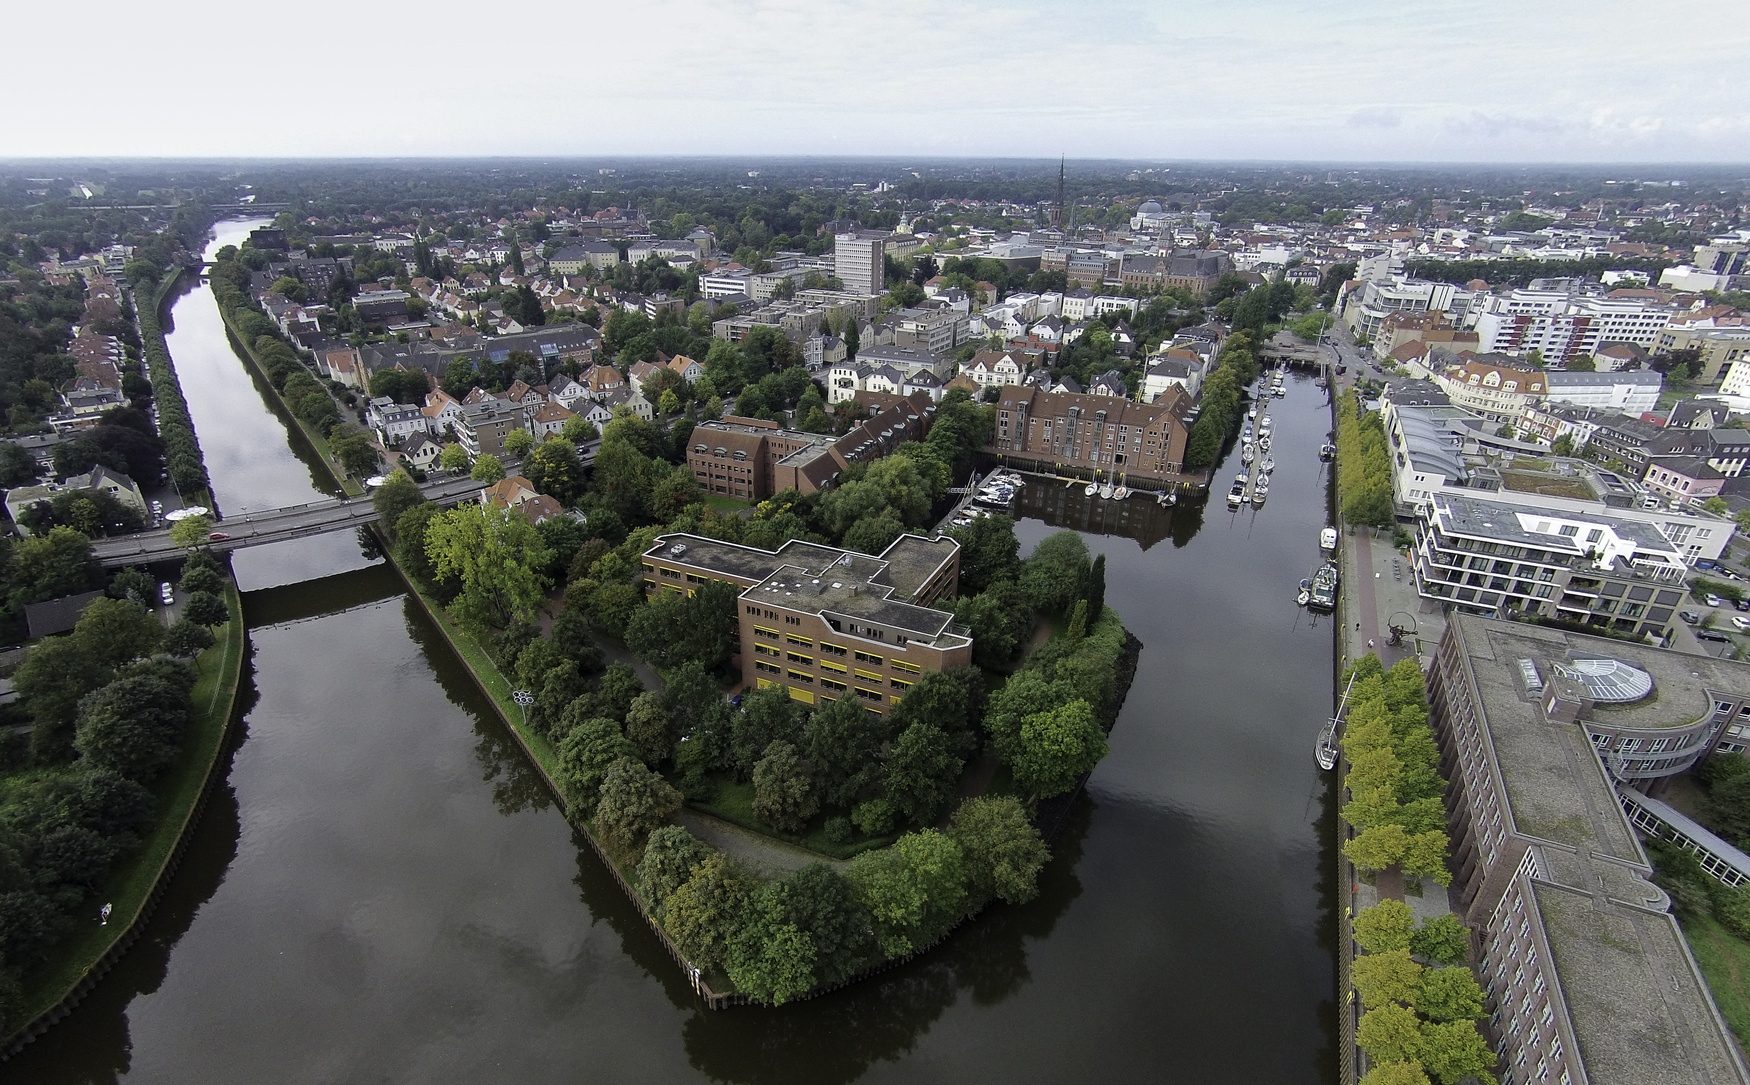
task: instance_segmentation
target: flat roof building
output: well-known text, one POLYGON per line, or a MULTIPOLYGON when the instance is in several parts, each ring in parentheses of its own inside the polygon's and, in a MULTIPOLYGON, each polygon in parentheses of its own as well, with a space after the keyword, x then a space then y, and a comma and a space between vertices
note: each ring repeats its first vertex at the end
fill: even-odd
MULTIPOLYGON (((1488 1028, 1506 1066, 1502 1081, 1605 1085, 1715 1085, 1750 1081, 1742 1058, 1715 1006, 1663 891, 1650 882, 1651 867, 1621 807, 1596 731, 1600 726, 1689 734, 1679 717, 1699 711, 1714 731, 1750 701, 1750 667, 1550 629, 1453 614, 1429 674, 1430 717, 1439 738, 1454 840, 1455 884, 1478 948, 1478 974, 1487 994, 1488 1028), (1732 690, 1722 710, 1716 683, 1732 690)), ((1605 751, 1613 766, 1634 760, 1633 755, 1605 751)))
POLYGON ((847 695, 859 698, 869 710, 885 714, 922 674, 970 664, 972 640, 969 630, 954 623, 952 612, 933 605, 958 593, 959 546, 951 538, 902 535, 878 557, 794 539, 775 552, 678 532, 660 537, 643 556, 645 587, 652 596, 663 591, 690 594, 711 580, 739 587, 740 664, 745 684, 758 688, 783 684, 793 699, 809 705, 847 695))

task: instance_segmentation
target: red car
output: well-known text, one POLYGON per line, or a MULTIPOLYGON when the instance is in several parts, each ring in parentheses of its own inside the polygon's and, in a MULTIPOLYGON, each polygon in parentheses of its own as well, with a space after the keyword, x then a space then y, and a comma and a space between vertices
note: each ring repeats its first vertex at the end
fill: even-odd
POLYGON ((209 541, 218 541, 225 540, 230 538, 229 534, 221 532, 213 532, 209 534, 209 541))

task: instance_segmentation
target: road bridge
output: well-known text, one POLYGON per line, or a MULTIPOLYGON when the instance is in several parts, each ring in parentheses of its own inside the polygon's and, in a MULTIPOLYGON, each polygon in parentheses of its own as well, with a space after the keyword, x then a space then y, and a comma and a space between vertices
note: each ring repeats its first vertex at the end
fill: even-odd
MULTIPOLYGON (((225 551, 312 536, 376 523, 380 518, 369 496, 321 500, 284 508, 241 513, 218 522, 215 532, 225 535, 206 544, 214 551, 225 551)), ((169 528, 95 540, 92 551, 105 568, 179 560, 186 551, 171 541, 169 528)), ((452 505, 478 496, 485 485, 467 478, 436 481, 420 487, 429 499, 441 504, 452 505)))

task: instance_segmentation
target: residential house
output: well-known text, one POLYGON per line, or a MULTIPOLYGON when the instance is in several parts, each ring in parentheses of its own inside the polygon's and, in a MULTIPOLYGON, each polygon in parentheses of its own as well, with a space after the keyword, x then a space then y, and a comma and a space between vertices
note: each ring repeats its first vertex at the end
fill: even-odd
POLYGON ((504 439, 514 429, 526 429, 526 413, 521 405, 488 396, 482 400, 464 406, 455 426, 458 439, 470 456, 492 455, 501 459, 505 458, 504 439))
POLYGON ((1035 464, 1123 473, 1136 482, 1177 482, 1182 472, 1191 400, 1181 389, 1170 388, 1151 405, 1105 397, 1044 391, 1034 388, 1005 389, 997 405, 997 425, 985 451, 1002 459, 1035 464))
POLYGON ((400 452, 400 456, 408 465, 421 470, 430 470, 435 467, 442 451, 442 446, 426 434, 414 434, 400 452))
POLYGON ((372 398, 367 405, 366 416, 367 423, 376 434, 379 442, 386 448, 399 443, 413 434, 428 432, 428 422, 421 406, 399 403, 387 396, 372 398))
POLYGON ((970 361, 961 364, 960 372, 969 376, 981 387, 1019 385, 1028 368, 1022 356, 1015 352, 984 349, 976 352, 970 361))
MULTIPOLYGON (((1475 355, 1459 364, 1440 365, 1433 378, 1455 405, 1498 422, 1513 422, 1522 417, 1526 406, 1544 399, 1547 392, 1547 374, 1506 355, 1475 355)), ((1449 356, 1437 350, 1436 359, 1449 356)))

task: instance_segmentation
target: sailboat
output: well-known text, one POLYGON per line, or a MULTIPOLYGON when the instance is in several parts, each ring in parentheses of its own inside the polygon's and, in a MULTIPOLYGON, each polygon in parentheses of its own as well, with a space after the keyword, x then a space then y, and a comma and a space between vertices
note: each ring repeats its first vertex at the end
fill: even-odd
POLYGON ((1085 487, 1084 492, 1085 496, 1089 497, 1093 497, 1099 492, 1098 471, 1096 470, 1093 480, 1085 487))
POLYGON ((1125 481, 1124 477, 1121 475, 1115 488, 1112 496, 1116 499, 1122 500, 1127 498, 1131 492, 1125 481))
POLYGON ((1328 770, 1335 768, 1339 755, 1339 751, 1336 734, 1357 674, 1352 673, 1350 680, 1336 714, 1328 719, 1315 745, 1315 754, 1321 769, 1328 770))

